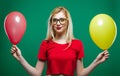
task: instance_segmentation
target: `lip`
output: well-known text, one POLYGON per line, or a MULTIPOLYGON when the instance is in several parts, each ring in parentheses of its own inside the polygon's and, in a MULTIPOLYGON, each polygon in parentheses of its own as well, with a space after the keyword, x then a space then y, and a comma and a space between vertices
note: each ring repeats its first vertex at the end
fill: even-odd
POLYGON ((56 27, 57 30, 59 30, 63 27, 56 27))

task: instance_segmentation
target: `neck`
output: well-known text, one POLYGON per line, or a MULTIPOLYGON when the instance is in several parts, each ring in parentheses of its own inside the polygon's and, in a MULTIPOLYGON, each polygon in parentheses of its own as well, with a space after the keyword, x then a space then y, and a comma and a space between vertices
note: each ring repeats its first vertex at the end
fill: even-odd
POLYGON ((66 38, 66 34, 59 34, 55 36, 55 40, 67 39, 66 38))
POLYGON ((62 42, 66 43, 66 33, 64 34, 57 34, 53 40, 57 42, 62 42))

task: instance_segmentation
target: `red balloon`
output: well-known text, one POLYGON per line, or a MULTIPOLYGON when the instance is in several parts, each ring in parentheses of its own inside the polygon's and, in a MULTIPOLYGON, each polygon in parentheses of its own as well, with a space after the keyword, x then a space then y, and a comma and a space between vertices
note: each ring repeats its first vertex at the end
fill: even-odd
POLYGON ((6 17, 4 21, 4 28, 9 40, 10 40, 11 43, 15 45, 19 43, 22 37, 23 36, 26 29, 26 20, 24 16, 19 12, 13 12, 9 13, 6 17))

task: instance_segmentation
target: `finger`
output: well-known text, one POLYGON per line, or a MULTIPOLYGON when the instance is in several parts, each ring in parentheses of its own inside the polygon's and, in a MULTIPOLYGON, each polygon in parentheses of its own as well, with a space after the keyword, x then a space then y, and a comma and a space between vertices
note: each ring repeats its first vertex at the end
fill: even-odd
POLYGON ((107 57, 109 57, 109 54, 104 55, 107 57))
POLYGON ((104 51, 100 53, 100 54, 104 54, 104 51))
POLYGON ((106 52, 108 52, 108 50, 103 50, 106 52))
POLYGON ((13 53, 14 51, 12 48, 10 52, 13 53))
POLYGON ((105 52, 104 55, 109 55, 109 52, 105 52))
POLYGON ((18 48, 16 47, 18 46, 14 45, 11 47, 18 48))
POLYGON ((107 49, 103 51, 109 51, 107 49))
POLYGON ((11 52, 17 51, 13 48, 11 48, 11 52))
POLYGON ((15 52, 11 52, 12 56, 13 55, 17 52, 13 51, 15 52))
POLYGON ((105 51, 104 51, 100 53, 100 55, 104 55, 105 51))
POLYGON ((15 50, 14 46, 13 48, 12 46, 11 50, 15 50))
POLYGON ((15 47, 10 48, 17 51, 17 48, 15 47))
POLYGON ((13 45, 13 47, 16 47, 16 45, 13 45))
POLYGON ((13 56, 14 52, 15 54, 17 50, 10 49, 12 50, 10 51, 13 56))
POLYGON ((105 60, 109 59, 109 57, 105 57, 105 60))
POLYGON ((109 58, 109 54, 108 54, 104 56, 106 60, 107 59, 109 58))

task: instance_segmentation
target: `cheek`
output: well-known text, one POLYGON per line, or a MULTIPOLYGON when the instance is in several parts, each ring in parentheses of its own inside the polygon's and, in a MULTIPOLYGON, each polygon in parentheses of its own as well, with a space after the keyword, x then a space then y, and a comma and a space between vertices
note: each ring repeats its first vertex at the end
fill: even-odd
POLYGON ((55 30, 55 26, 52 26, 52 29, 55 30))
POLYGON ((67 29, 68 27, 67 23, 66 25, 65 23, 64 28, 67 29))
POLYGON ((55 27, 55 25, 52 25, 52 29, 56 28, 55 27))

